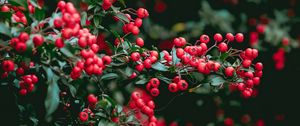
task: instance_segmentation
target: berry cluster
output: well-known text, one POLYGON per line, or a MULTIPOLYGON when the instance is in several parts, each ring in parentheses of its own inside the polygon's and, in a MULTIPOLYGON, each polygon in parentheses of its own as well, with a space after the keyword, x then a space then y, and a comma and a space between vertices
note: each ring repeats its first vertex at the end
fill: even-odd
POLYGON ((148 126, 156 126, 157 120, 155 116, 154 115, 155 104, 153 100, 149 100, 142 98, 141 93, 140 93, 136 91, 134 91, 133 93, 132 91, 131 97, 132 101, 130 107, 133 109, 141 110, 140 111, 148 116, 148 126))
POLYGON ((34 86, 38 81, 38 77, 36 75, 32 74, 30 75, 25 75, 21 77, 21 81, 19 83, 21 90, 19 92, 20 95, 25 95, 29 92, 32 92, 34 90, 34 86))
POLYGON ((156 78, 151 78, 149 82, 147 83, 146 87, 147 91, 149 91, 151 95, 155 97, 159 95, 160 92, 158 88, 160 84, 160 81, 156 78))
POLYGON ((169 84, 168 89, 169 91, 174 93, 178 91, 184 91, 188 89, 188 83, 184 80, 179 78, 181 77, 177 76, 173 78, 173 82, 169 84))
POLYGON ((283 48, 279 48, 277 51, 277 52, 274 53, 272 59, 273 57, 273 59, 275 63, 275 68, 278 70, 282 70, 284 68, 285 64, 285 50, 283 48))
POLYGON ((91 74, 97 75, 101 75, 106 66, 104 66, 110 64, 112 60, 110 56, 104 56, 101 58, 97 56, 93 50, 94 49, 89 49, 87 50, 81 50, 80 54, 81 56, 84 60, 81 60, 77 61, 76 65, 72 70, 71 75, 70 73, 71 78, 75 80, 81 76, 81 72, 84 70, 88 75, 93 75, 91 74))
MULTIPOLYGON (((129 14, 125 14, 125 15, 130 22, 126 24, 122 27, 123 31, 125 34, 130 33, 132 33, 134 35, 138 35, 140 31, 139 28, 142 24, 142 18, 145 18, 149 16, 149 14, 147 10, 143 8, 139 8, 139 9, 134 12, 135 14, 136 12, 137 17, 136 19, 132 19, 132 18, 129 14)), ((114 18, 118 20, 120 19, 116 18, 114 18)))
POLYGON ((156 62, 158 58, 158 52, 153 50, 152 51, 148 51, 141 54, 138 52, 132 52, 130 56, 131 60, 136 63, 137 63, 136 67, 135 67, 138 72, 142 72, 145 68, 148 69, 150 69, 152 65, 152 64, 156 62))
POLYGON ((21 53, 26 51, 27 47, 26 43, 29 39, 29 37, 28 33, 24 32, 21 32, 18 37, 13 38, 11 39, 9 45, 10 43, 10 46, 14 48, 16 51, 17 52, 21 53))

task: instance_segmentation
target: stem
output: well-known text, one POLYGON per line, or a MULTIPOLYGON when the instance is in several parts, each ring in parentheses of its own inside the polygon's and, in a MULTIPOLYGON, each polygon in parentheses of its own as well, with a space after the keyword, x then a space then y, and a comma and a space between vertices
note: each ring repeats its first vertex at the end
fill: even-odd
POLYGON ((207 55, 205 54, 211 50, 211 49, 217 45, 217 42, 215 42, 214 45, 213 45, 202 55, 207 55))

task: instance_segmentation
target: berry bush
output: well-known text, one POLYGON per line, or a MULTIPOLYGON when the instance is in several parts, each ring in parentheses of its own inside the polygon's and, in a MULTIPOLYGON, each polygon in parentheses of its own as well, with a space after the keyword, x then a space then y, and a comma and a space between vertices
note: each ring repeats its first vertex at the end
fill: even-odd
MULTIPOLYGON (((256 48, 236 48, 231 46, 242 44, 245 40, 243 33, 229 33, 198 34, 195 41, 188 40, 184 37, 177 36, 171 39, 172 47, 165 50, 159 50, 155 44, 146 45, 143 36, 148 33, 142 26, 150 15, 146 8, 128 8, 123 0, 88 0, 83 2, 77 1, 70 2, 64 1, 55 2, 55 7, 51 9, 44 0, 8 0, 1 4, 1 13, 0 28, 1 37, 0 42, 1 86, 5 86, 15 96, 19 117, 16 125, 140 125, 155 126, 160 124, 156 117, 156 113, 163 110, 164 106, 157 106, 157 101, 162 94, 169 94, 175 97, 180 95, 197 94, 204 92, 214 93, 225 88, 235 87, 240 93, 241 97, 248 98, 255 95, 254 89, 258 85, 263 74, 263 63, 257 60, 259 52, 256 48)), ((284 61, 284 50, 274 54, 274 59, 279 64, 284 61)), ((227 117, 224 121, 224 125, 233 125, 233 120, 227 117)), ((264 32, 264 27, 258 27, 258 32, 264 32)), ((289 41, 284 39, 282 45, 288 45, 289 41)), ((170 97, 167 101, 173 101, 170 97)))

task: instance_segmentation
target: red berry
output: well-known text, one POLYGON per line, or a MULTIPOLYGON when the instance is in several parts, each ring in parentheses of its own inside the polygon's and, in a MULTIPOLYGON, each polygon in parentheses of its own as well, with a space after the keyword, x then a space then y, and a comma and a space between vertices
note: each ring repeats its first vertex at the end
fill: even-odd
POLYGON ((215 61, 213 69, 216 73, 218 71, 221 65, 220 63, 216 62, 215 61))
POLYGON ((256 85, 258 85, 260 82, 260 78, 259 77, 255 77, 251 80, 253 80, 253 84, 256 85))
POLYGON ((140 18, 136 18, 134 24, 138 27, 140 27, 142 24, 142 19, 140 18))
POLYGON ((130 76, 129 79, 132 79, 137 77, 137 75, 134 71, 130 76))
POLYGON ((258 50, 256 49, 252 49, 252 57, 253 59, 257 57, 258 55, 258 50))
POLYGON ((175 83, 171 83, 170 85, 169 83, 168 90, 171 92, 177 92, 178 90, 177 84, 175 83))
POLYGON ((62 37, 66 39, 67 39, 71 38, 73 34, 73 30, 69 28, 66 28, 61 30, 62 34, 62 37))
POLYGON ((27 94, 27 90, 25 89, 21 89, 19 92, 20 95, 25 96, 27 94))
POLYGON ((218 33, 217 32, 214 36, 214 40, 217 42, 221 42, 223 39, 222 35, 218 33))
POLYGON ((63 1, 59 1, 57 5, 58 8, 62 10, 63 9, 65 8, 66 3, 63 1))
POLYGON ((84 112, 80 112, 79 115, 79 119, 83 122, 87 121, 89 117, 88 118, 88 113, 84 112))
POLYGON ((248 90, 244 90, 242 93, 242 94, 245 98, 249 98, 251 96, 252 92, 248 90))
POLYGON ((261 24, 257 25, 256 29, 257 31, 257 32, 261 34, 265 32, 265 26, 266 25, 261 24))
POLYGON ((149 14, 147 10, 143 8, 139 8, 137 11, 137 16, 140 18, 145 18, 149 16, 149 14))
POLYGON ((150 91, 151 95, 155 97, 157 97, 158 96, 160 92, 158 88, 152 88, 150 91))
POLYGON ((245 84, 243 83, 239 83, 238 85, 238 89, 241 91, 245 90, 245 84))
POLYGON ((43 44, 44 40, 43 36, 39 35, 35 35, 33 38, 33 42, 36 47, 39 46, 41 46, 43 44))
POLYGON ((226 43, 223 42, 219 44, 218 47, 219 51, 222 52, 222 53, 227 51, 228 49, 228 47, 226 43))
POLYGON ((234 35, 231 33, 227 33, 226 36, 226 38, 229 42, 234 41, 234 35))
POLYGON ((61 48, 64 47, 65 43, 64 45, 64 42, 62 38, 58 38, 57 40, 56 38, 55 45, 57 48, 61 48))
POLYGON ((236 41, 240 43, 244 41, 244 35, 241 33, 237 33, 235 36, 236 41))
POLYGON ((289 44, 289 39, 287 38, 283 38, 281 43, 282 43, 283 46, 288 46, 289 44))
POLYGON ((137 52, 133 52, 131 55, 131 57, 132 61, 136 62, 136 61, 140 60, 140 54, 137 52))
POLYGON ((15 50, 20 53, 25 52, 27 48, 26 44, 24 43, 20 43, 22 42, 18 43, 17 43, 15 47, 15 50))
POLYGON ((234 71, 235 71, 233 67, 228 67, 226 68, 225 69, 225 75, 228 77, 230 77, 234 75, 234 71))
POLYGON ((59 17, 58 17, 54 19, 53 23, 56 28, 61 28, 63 24, 63 22, 61 18, 59 17))
POLYGON ((224 125, 227 126, 234 126, 234 122, 232 118, 226 118, 224 121, 224 125))
POLYGON ((89 95, 88 95, 87 99, 90 105, 91 104, 96 104, 98 100, 96 96, 92 94, 91 94, 89 95))
POLYGON ((209 36, 208 36, 204 34, 205 35, 201 35, 200 38, 200 42, 203 43, 208 43, 210 40, 209 36))
POLYGON ((248 88, 252 88, 254 85, 254 84, 252 79, 248 79, 247 81, 246 79, 246 85, 248 88))
POLYGON ((252 58, 252 56, 253 50, 251 48, 247 48, 245 51, 245 56, 250 59, 252 58))
POLYGON ((144 65, 143 64, 139 64, 136 66, 136 70, 139 72, 143 71, 144 67, 144 65))
POLYGON ((9 12, 10 8, 7 6, 5 5, 1 7, 1 12, 9 12))
POLYGON ((139 108, 143 108, 145 105, 145 103, 143 99, 140 98, 135 101, 137 107, 139 108))
POLYGON ((78 41, 78 45, 83 48, 85 48, 87 45, 87 38, 85 36, 81 36, 83 37, 80 37, 78 41))
POLYGON ((99 46, 96 44, 92 44, 90 47, 93 52, 96 53, 99 51, 99 46))
POLYGON ((103 56, 102 59, 104 63, 104 64, 108 65, 109 64, 112 62, 112 58, 111 57, 106 55, 107 56, 103 56))
POLYGON ((150 126, 156 126, 158 125, 154 122, 151 122, 147 125, 150 126))
POLYGON ((254 77, 253 72, 249 71, 247 72, 246 73, 245 71, 244 76, 248 78, 253 78, 254 77))
POLYGON ((2 69, 6 72, 8 72, 13 71, 15 66, 14 67, 14 62, 11 60, 6 60, 1 63, 2 69))
POLYGON ((263 72, 261 71, 256 71, 255 74, 256 77, 262 77, 263 72))
POLYGON ((24 73, 24 69, 23 68, 19 68, 16 70, 16 74, 19 75, 23 75, 24 73))
POLYGON ((248 68, 251 66, 252 62, 251 60, 245 59, 242 63, 243 67, 248 68))
POLYGON ((144 67, 148 69, 151 68, 152 64, 151 60, 150 59, 146 59, 145 61, 144 59, 143 65, 144 63, 144 67))
POLYGON ((187 89, 188 88, 188 84, 185 80, 181 80, 177 83, 177 88, 178 86, 179 90, 183 91, 187 89))
POLYGON ((141 94, 139 92, 135 91, 133 93, 132 91, 131 98, 131 99, 135 100, 135 101, 140 98, 141 98, 141 94))
POLYGON ((148 100, 147 106, 151 108, 152 109, 156 108, 155 107, 155 105, 154 101, 150 100, 149 102, 148 100))
POLYGON ((137 26, 133 26, 131 31, 133 35, 138 35, 140 31, 138 27, 137 26))
POLYGON ((185 51, 181 48, 177 48, 176 51, 176 56, 181 59, 184 55, 185 53, 185 51))
POLYGON ((148 116, 152 116, 154 113, 153 109, 152 109, 149 107, 147 106, 145 106, 142 108, 142 112, 148 115, 148 116))
POLYGON ((25 32, 21 32, 23 33, 20 33, 19 37, 20 41, 25 42, 28 40, 29 40, 29 35, 25 32))
POLYGON ((160 82, 157 78, 153 78, 151 79, 150 79, 149 83, 150 83, 152 87, 158 87, 160 83, 160 82))
POLYGON ((138 37, 136 40, 136 44, 141 47, 144 46, 144 40, 142 38, 138 37))
POLYGON ((259 62, 255 64, 255 69, 259 71, 263 70, 263 64, 260 62, 259 62))

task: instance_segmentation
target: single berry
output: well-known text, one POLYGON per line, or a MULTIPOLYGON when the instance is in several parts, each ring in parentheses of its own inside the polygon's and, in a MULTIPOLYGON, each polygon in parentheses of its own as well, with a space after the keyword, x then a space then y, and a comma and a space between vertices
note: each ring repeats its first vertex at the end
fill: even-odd
POLYGON ((209 36, 208 36, 204 34, 205 35, 201 35, 200 38, 200 42, 203 43, 208 43, 210 40, 209 36))
POLYGON ((217 32, 214 36, 214 40, 217 42, 221 42, 223 39, 222 35, 218 33, 217 32))

